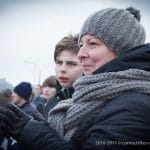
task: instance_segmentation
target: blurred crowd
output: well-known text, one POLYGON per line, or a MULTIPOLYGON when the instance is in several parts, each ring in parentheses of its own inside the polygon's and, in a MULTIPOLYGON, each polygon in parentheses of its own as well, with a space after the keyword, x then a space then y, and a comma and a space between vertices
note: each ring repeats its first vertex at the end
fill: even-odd
POLYGON ((3 150, 89 150, 129 150, 133 149, 146 150, 150 149, 150 84, 150 44, 145 44, 146 35, 145 30, 140 21, 141 16, 140 11, 132 7, 126 9, 110 8, 103 9, 92 14, 85 20, 79 34, 75 35, 70 34, 64 37, 56 44, 54 53, 55 69, 55 76, 51 75, 44 80, 42 84, 33 85, 26 81, 22 81, 15 86, 12 91, 8 89, 0 91, 0 149, 3 150))

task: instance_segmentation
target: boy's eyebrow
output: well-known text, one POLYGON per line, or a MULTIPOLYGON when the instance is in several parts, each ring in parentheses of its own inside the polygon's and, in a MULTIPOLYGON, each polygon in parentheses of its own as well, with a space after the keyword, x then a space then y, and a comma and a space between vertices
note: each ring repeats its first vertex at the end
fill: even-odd
MULTIPOLYGON (((69 62, 69 60, 64 62, 69 63, 73 63, 77 64, 77 62, 75 61, 70 60, 69 62)), ((56 61, 62 62, 63 60, 56 59, 56 61)))
POLYGON ((63 61, 58 59, 57 59, 54 61, 63 61))
POLYGON ((75 61, 66 61, 66 63, 72 63, 77 64, 77 62, 75 61))

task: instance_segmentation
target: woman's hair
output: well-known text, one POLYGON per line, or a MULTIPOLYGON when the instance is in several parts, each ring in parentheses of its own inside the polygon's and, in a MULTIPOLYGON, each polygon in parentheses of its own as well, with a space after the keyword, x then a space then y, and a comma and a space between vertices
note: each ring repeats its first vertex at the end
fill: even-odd
POLYGON ((76 54, 77 54, 79 50, 78 43, 78 35, 74 35, 70 34, 70 35, 64 37, 56 44, 54 54, 54 60, 56 61, 57 56, 63 51, 66 50, 70 51, 76 54))

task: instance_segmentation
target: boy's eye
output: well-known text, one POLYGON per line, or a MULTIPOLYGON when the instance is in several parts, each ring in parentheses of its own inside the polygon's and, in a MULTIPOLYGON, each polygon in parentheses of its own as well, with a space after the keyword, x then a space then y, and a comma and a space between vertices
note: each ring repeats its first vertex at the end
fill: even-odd
POLYGON ((59 61, 54 62, 57 64, 61 64, 61 62, 59 61))
POLYGON ((76 63, 70 63, 72 62, 68 63, 68 65, 72 66, 76 66, 76 63))

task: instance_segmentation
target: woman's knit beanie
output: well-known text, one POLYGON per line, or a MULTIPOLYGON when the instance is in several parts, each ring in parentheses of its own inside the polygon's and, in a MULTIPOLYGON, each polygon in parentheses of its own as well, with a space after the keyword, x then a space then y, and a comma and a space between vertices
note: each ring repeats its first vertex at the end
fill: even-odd
POLYGON ((88 17, 84 23, 82 27, 81 31, 79 35, 79 43, 83 35, 89 34, 96 37, 99 39, 115 53, 115 54, 120 55, 127 52, 128 51, 134 47, 144 44, 146 36, 146 35, 145 31, 143 27, 140 23, 140 17, 141 19, 140 11, 132 7, 130 7, 126 9, 114 9, 112 8, 104 9, 93 14, 88 17))

